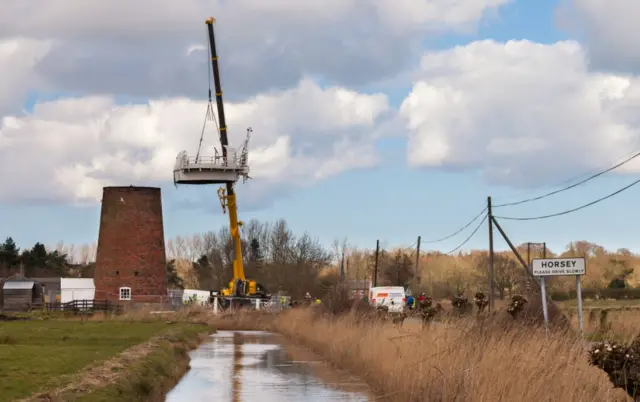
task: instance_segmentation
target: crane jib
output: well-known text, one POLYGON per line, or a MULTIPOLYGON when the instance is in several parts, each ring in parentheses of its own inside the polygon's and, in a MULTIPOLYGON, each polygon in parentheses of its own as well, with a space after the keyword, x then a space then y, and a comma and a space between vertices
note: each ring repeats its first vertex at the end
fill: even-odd
POLYGON ((213 18, 211 18, 206 21, 207 25, 209 40, 214 84, 216 103, 220 128, 220 140, 222 147, 223 158, 227 156, 227 149, 228 143, 227 128, 223 102, 219 68, 217 51, 215 41, 215 35, 213 25, 213 18))
MULTIPOLYGON (((222 147, 222 152, 223 158, 227 158, 227 153, 228 139, 226 121, 222 96, 222 92, 217 51, 215 41, 215 35, 213 25, 214 19, 211 18, 206 21, 208 32, 211 56, 216 104, 218 115, 220 135, 220 140, 222 147)), ((234 193, 233 183, 226 183, 227 195, 233 195, 234 193)))

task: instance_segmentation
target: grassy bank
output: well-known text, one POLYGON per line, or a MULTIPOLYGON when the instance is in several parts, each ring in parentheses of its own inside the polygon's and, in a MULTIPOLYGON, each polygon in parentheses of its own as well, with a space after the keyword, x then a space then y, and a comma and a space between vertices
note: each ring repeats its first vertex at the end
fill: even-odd
POLYGON ((543 330, 514 326, 509 322, 498 319, 481 323, 472 318, 451 323, 437 324, 423 331, 418 327, 399 329, 389 326, 356 321, 352 316, 338 318, 316 317, 310 310, 301 309, 283 314, 274 321, 273 328, 297 342, 310 347, 333 363, 358 375, 377 387, 378 392, 387 396, 387 401, 486 401, 509 400, 527 402, 547 401, 580 402, 627 401, 628 397, 620 390, 614 390, 605 373, 587 364, 584 342, 568 334, 546 335, 543 330))
POLYGON ((39 394, 46 400, 84 400, 88 401, 113 400, 148 400, 158 390, 173 386, 188 367, 187 349, 197 343, 199 335, 209 330, 201 325, 181 323, 167 325, 164 321, 136 322, 128 320, 79 321, 78 320, 45 320, 3 322, 0 331, 0 401, 10 401, 39 394))

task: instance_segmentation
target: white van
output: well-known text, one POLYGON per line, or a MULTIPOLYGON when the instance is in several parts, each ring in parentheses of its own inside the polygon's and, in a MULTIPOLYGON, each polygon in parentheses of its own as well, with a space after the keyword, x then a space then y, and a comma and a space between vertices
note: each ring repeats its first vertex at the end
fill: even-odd
POLYGON ((387 306, 389 312, 399 313, 403 311, 406 303, 405 289, 401 286, 388 286, 384 287, 374 287, 369 290, 369 301, 372 306, 376 307, 383 306, 387 306))

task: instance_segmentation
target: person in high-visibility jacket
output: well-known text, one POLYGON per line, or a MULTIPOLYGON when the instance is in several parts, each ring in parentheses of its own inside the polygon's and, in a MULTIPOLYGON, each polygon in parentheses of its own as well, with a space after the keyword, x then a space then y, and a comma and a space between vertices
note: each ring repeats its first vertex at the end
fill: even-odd
POLYGON ((316 298, 315 303, 317 304, 321 304, 322 303, 320 299, 318 298, 316 298))
POLYGON ((415 305, 415 299, 412 295, 408 295, 410 296, 407 296, 406 306, 410 309, 412 310, 415 305))

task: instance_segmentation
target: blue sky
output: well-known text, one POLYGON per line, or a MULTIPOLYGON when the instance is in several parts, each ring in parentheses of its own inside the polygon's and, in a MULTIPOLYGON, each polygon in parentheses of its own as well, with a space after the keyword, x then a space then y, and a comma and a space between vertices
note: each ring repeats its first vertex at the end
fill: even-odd
MULTIPOLYGON (((307 188, 297 188, 276 199, 274 203, 257 211, 246 212, 240 211, 242 219, 272 220, 285 218, 296 233, 307 231, 329 245, 333 239, 346 237, 359 247, 374 247, 377 238, 389 247, 414 244, 418 234, 426 241, 445 236, 458 229, 485 207, 487 196, 492 196, 495 203, 512 201, 544 193, 573 175, 557 172, 557 179, 540 188, 511 188, 490 186, 484 181, 480 170, 469 170, 456 173, 442 169, 413 168, 408 166, 405 155, 407 143, 404 138, 388 138, 377 144, 383 164, 371 169, 350 171, 315 184, 307 188)), ((612 248, 625 247, 635 249, 640 237, 629 222, 636 210, 634 201, 640 190, 640 185, 614 198, 579 212, 556 218, 527 222, 503 221, 502 225, 515 243, 545 241, 553 251, 562 250, 570 241, 587 240, 612 248)), ((67 243, 83 243, 95 241, 98 233, 99 207, 75 207, 63 205, 2 204, 0 208, 0 219, 4 227, 3 234, 13 236, 20 246, 29 246, 38 241, 49 245, 61 240, 67 243)), ((504 7, 481 22, 479 31, 473 35, 448 35, 425 41, 425 48, 443 49, 485 38, 497 40, 524 39, 542 43, 551 43, 569 38, 567 34, 557 29, 554 22, 555 0, 518 0, 504 7)), ((498 209, 494 214, 506 216, 534 216, 557 212, 584 204, 616 190, 634 180, 631 175, 608 174, 580 187, 547 199, 518 206, 498 209)), ((168 186, 163 188, 165 232, 167 237, 215 230, 228 223, 226 214, 186 209, 176 206, 176 194, 185 190, 168 186)), ((32 91, 23 107, 29 112, 35 102, 79 95, 75 92, 60 92, 32 91)), ((435 244, 423 244, 423 248, 448 251, 459 245, 473 229, 473 226, 448 241, 435 244)), ((463 249, 487 248, 487 228, 485 224, 463 249)), ((407 86, 388 92, 392 106, 398 107, 411 88, 407 86)), ((219 205, 214 188, 199 190, 210 194, 212 206, 219 205)), ((141 102, 146 100, 116 95, 119 103, 141 102)), ((496 247, 503 250, 507 245, 497 237, 496 247)), ((242 207, 243 187, 239 184, 239 200, 242 207)), ((611 165, 628 154, 622 154, 610 161, 611 165)))

